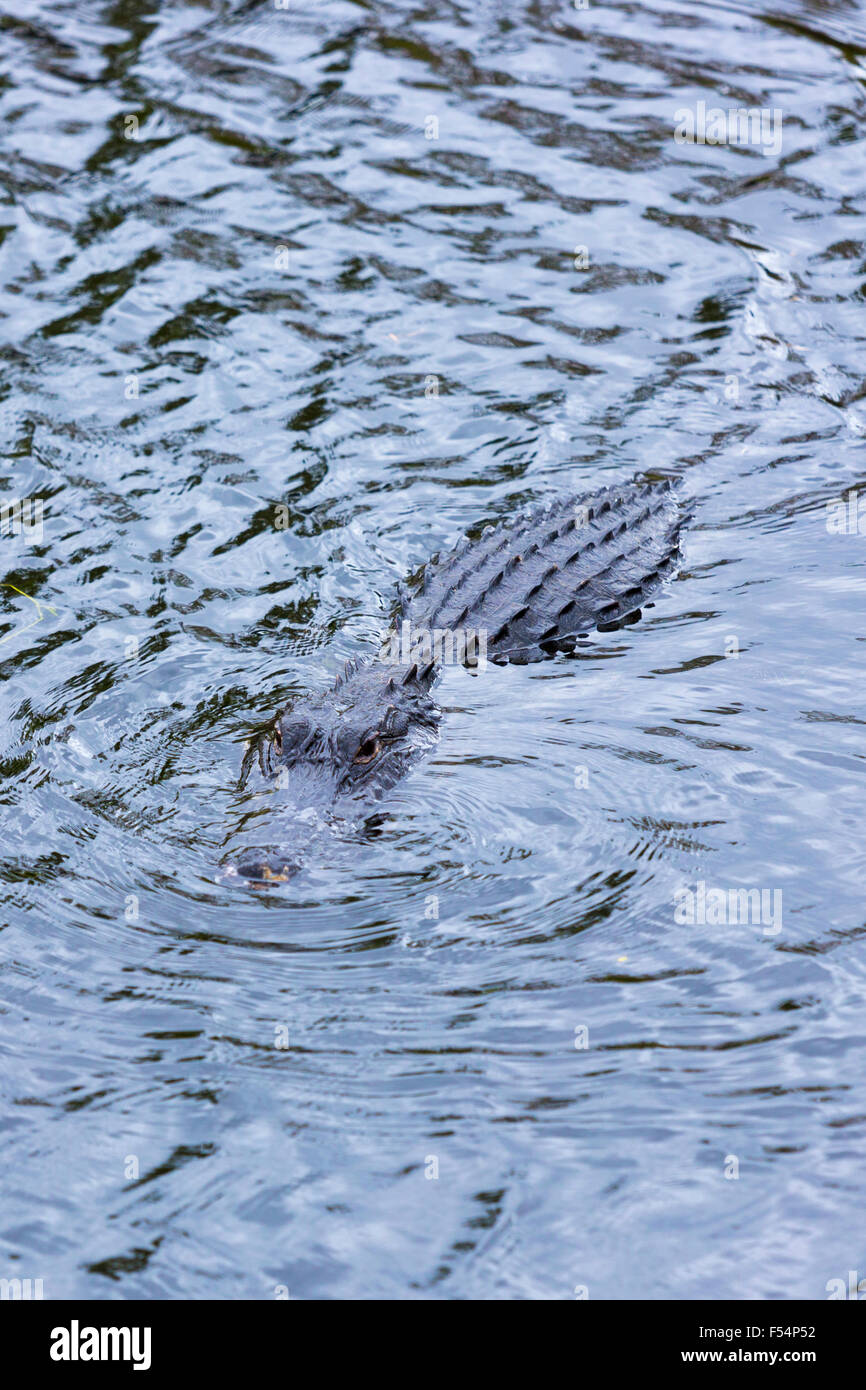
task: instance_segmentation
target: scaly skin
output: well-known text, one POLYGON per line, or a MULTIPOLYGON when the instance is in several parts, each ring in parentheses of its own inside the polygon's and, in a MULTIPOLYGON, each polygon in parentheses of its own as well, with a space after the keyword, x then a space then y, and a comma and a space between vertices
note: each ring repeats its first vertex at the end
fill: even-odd
MULTIPOLYGON (((453 650, 469 665, 536 662, 572 649, 580 636, 636 619, 640 608, 676 568, 681 514, 670 485, 610 487, 585 498, 561 500, 509 522, 486 528, 479 540, 462 542, 453 550, 428 562, 419 588, 403 591, 393 630, 377 656, 349 664, 332 689, 315 698, 298 701, 278 714, 271 737, 246 757, 245 773, 256 750, 262 771, 288 791, 295 810, 342 808, 351 815, 381 796, 435 743, 440 713, 430 695, 444 655, 453 650)), ((288 879, 299 867, 294 857, 278 856, 271 862, 256 859, 230 871, 255 884, 288 879)))

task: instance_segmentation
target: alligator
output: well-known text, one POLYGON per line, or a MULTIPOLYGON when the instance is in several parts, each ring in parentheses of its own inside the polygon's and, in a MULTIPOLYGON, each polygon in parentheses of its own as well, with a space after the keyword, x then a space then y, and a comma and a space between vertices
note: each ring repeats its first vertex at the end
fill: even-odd
MULTIPOLYGON (((451 551, 434 556, 409 584, 402 584, 389 629, 378 652, 349 662, 331 689, 314 698, 297 700, 279 711, 266 734, 249 743, 241 774, 242 787, 256 758, 263 776, 288 792, 292 812, 355 817, 392 787, 437 742, 440 713, 431 692, 444 664, 452 660, 480 670, 487 664, 524 664, 571 652, 594 630, 609 631, 639 619, 641 608, 677 568, 682 511, 670 481, 605 488, 584 498, 565 497, 485 529, 475 540, 464 539, 451 551)), ((224 873, 253 887, 289 880, 301 866, 294 848, 272 860, 251 858, 224 873)))

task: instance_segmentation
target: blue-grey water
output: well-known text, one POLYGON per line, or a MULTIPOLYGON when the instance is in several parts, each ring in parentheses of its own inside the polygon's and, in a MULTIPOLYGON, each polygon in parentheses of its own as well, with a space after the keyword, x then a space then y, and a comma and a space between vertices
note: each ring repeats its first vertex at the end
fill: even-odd
POLYGON ((864 583, 866 568, 866 10, 847 1, 523 0, 326 0, 9 4, 0 17, 0 423, 4 525, 1 601, 0 1277, 42 1279, 45 1298, 823 1298, 852 1270, 866 1277, 866 1079, 864 583), (380 633, 398 580, 480 521, 633 477, 678 477, 690 520, 681 570, 637 625, 598 635, 574 660, 442 675, 439 746, 382 804, 383 823, 324 835, 292 882, 257 892, 218 878, 239 843, 278 814, 279 791, 236 787, 245 742, 293 694, 316 691, 380 633), (747 140, 699 141, 692 117, 755 108, 747 140))

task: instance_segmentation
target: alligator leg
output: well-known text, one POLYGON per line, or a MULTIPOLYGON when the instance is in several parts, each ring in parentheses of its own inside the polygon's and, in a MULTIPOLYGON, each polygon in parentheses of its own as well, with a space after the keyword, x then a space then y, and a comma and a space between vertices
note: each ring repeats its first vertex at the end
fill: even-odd
POLYGON ((462 542, 452 551, 429 562, 421 589, 403 598, 402 616, 414 630, 486 633, 486 658, 499 664, 536 662, 563 650, 571 650, 578 636, 626 618, 640 608, 675 569, 679 556, 678 541, 681 512, 669 483, 659 485, 610 487, 584 498, 563 500, 487 529, 476 542, 462 542))

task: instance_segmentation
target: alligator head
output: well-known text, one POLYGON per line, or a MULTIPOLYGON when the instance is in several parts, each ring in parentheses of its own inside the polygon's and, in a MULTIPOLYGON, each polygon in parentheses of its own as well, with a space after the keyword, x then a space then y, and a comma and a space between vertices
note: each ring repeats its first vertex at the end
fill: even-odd
MULTIPOLYGON (((288 819, 288 838, 306 838, 303 829, 318 821, 357 818, 406 774, 415 761, 436 742, 440 712, 428 693, 439 671, 435 662, 402 666, 373 659, 348 664, 331 689, 316 697, 295 701, 279 712, 269 733, 249 750, 243 774, 244 780, 256 755, 263 774, 273 782, 283 826, 288 819)), ((299 867, 290 845, 287 853, 265 859, 249 858, 233 872, 251 883, 286 881, 299 867)))

